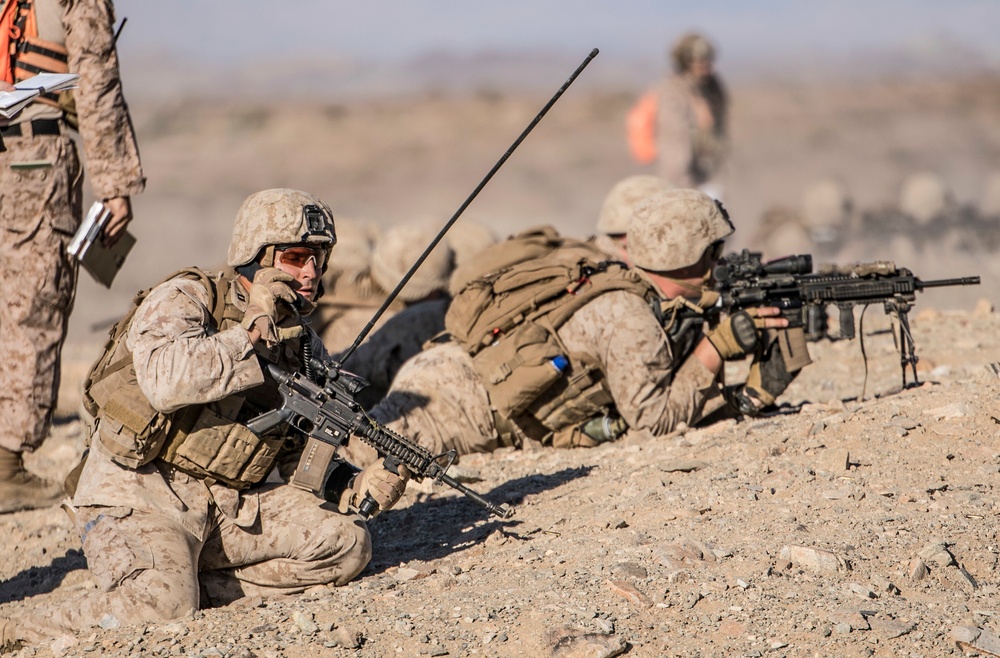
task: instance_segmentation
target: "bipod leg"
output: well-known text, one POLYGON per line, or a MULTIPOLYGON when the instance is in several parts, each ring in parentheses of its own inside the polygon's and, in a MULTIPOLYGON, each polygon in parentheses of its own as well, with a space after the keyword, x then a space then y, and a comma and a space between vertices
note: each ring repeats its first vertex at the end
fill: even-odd
POLYGON ((920 384, 916 368, 918 358, 915 352, 915 345, 911 331, 908 318, 908 307, 899 311, 901 355, 903 374, 903 388, 906 389, 906 366, 909 365, 913 376, 913 386, 917 386, 920 384))
POLYGON ((911 370, 913 377, 912 387, 920 384, 916 369, 917 357, 915 351, 915 345, 909 323, 908 314, 911 306, 905 302, 886 302, 886 309, 897 322, 899 328, 898 335, 894 332, 894 340, 900 355, 902 382, 903 389, 907 389, 907 366, 911 370))

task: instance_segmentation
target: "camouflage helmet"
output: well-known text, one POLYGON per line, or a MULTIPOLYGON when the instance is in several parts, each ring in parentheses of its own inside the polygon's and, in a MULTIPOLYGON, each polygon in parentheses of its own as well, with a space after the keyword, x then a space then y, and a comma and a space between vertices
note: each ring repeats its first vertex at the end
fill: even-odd
POLYGON ((693 62, 697 60, 705 60, 712 62, 715 58, 715 48, 704 36, 692 32, 684 35, 675 43, 670 52, 670 58, 677 73, 683 73, 689 70, 693 62))
POLYGON ((462 219, 452 226, 447 234, 447 240, 454 252, 455 265, 459 266, 473 260, 479 253, 497 242, 498 238, 492 228, 485 224, 467 219, 462 219))
POLYGON ((692 189, 676 189, 659 193, 647 199, 636 207, 627 234, 627 251, 632 262, 640 268, 653 271, 672 271, 692 266, 698 262, 708 247, 732 234, 735 229, 722 205, 703 192, 692 189))
POLYGON ((610 235, 619 235, 626 234, 633 210, 638 203, 655 194, 672 189, 672 185, 662 178, 650 175, 635 175, 619 181, 611 190, 605 198, 601 208, 596 227, 599 233, 610 235))
POLYGON ((802 199, 803 218, 807 227, 812 230, 820 230, 830 227, 836 228, 844 225, 850 213, 852 206, 851 200, 845 188, 839 181, 830 178, 817 181, 808 186, 803 192, 802 199))
POLYGON ((279 188, 256 192, 245 199, 237 214, 227 260, 230 267, 240 267, 253 262, 265 247, 271 246, 310 243, 331 248, 337 242, 332 213, 329 207, 318 198, 308 193, 290 189, 279 188))
MULTIPOLYGON (((396 225, 384 234, 375 246, 371 259, 371 275, 375 282, 385 291, 393 290, 405 274, 434 238, 438 230, 428 223, 396 225)), ((436 291, 446 291, 454 265, 454 252, 447 241, 441 241, 430 253, 399 294, 399 299, 406 303, 418 301, 436 291)))
POLYGON ((904 182, 901 189, 899 205, 902 211, 913 218, 920 225, 925 225, 942 213, 952 204, 951 192, 941 177, 928 172, 910 175, 904 182))
POLYGON ((336 221, 337 252, 335 257, 329 262, 329 271, 341 271, 358 272, 368 270, 373 247, 377 237, 377 232, 372 221, 364 219, 346 218, 342 215, 338 214, 336 221))

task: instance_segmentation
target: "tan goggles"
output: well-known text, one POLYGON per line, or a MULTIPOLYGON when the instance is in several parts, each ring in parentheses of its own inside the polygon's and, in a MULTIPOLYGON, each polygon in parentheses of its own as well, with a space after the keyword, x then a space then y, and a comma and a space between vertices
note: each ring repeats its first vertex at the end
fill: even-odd
POLYGON ((314 249, 306 247, 292 247, 282 250, 276 250, 275 255, 277 261, 282 264, 297 269, 302 269, 312 260, 316 268, 320 270, 324 268, 328 257, 328 251, 324 249, 314 249))

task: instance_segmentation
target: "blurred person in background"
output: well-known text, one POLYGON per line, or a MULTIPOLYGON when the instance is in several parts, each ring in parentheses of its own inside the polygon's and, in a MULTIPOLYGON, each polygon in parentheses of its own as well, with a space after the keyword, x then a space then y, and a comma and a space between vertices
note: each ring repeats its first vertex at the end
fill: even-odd
POLYGON ((722 198, 722 189, 717 179, 728 150, 728 130, 727 126, 728 98, 723 84, 714 71, 715 48, 703 35, 689 32, 679 39, 668 54, 674 73, 645 93, 627 116, 628 143, 633 157, 641 164, 658 163, 659 175, 678 188, 698 188, 715 198, 722 198))

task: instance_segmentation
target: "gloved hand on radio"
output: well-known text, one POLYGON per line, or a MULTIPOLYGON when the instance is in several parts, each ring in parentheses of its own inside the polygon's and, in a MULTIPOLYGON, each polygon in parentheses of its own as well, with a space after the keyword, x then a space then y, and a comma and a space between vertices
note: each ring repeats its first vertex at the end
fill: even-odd
POLYGON ((295 280, 292 276, 276 268, 262 268, 255 275, 249 293, 249 301, 241 325, 251 333, 255 328, 269 348, 280 342, 301 335, 304 330, 301 324, 295 323, 291 326, 280 326, 281 321, 289 317, 291 305, 295 303, 297 296, 289 284, 295 280))

